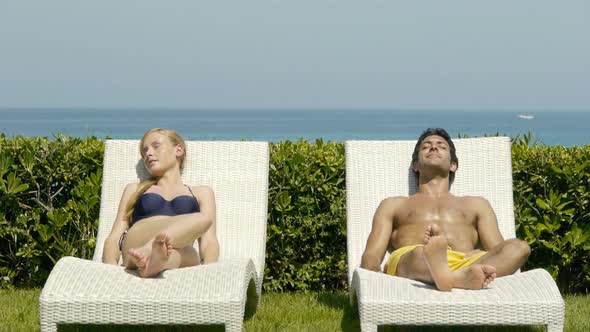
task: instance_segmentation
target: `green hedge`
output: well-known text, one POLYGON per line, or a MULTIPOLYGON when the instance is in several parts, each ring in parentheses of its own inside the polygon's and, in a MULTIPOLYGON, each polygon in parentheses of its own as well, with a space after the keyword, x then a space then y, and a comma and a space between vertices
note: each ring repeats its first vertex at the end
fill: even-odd
MULTIPOLYGON (((41 287, 55 262, 67 254, 90 259, 95 245, 104 143, 96 138, 81 139, 63 136, 50 140, 44 138, 0 137, 0 287, 41 287)), ((311 290, 334 290, 346 288, 346 244, 344 148, 342 143, 317 141, 313 144, 306 141, 271 143, 268 227, 264 288, 268 291, 311 290)), ((590 287, 590 191, 590 146, 578 147, 545 146, 530 142, 530 136, 517 137, 513 143, 513 169, 517 235, 530 243, 533 251, 524 269, 541 267, 550 271, 563 292, 585 292, 590 287)))
POLYGON ((347 283, 346 268, 346 221, 344 159, 344 148, 342 143, 325 143, 318 139, 315 144, 303 141, 292 143, 288 141, 271 145, 270 158, 269 212, 264 286, 266 290, 332 290, 345 288, 347 283))
POLYGON ((590 283, 590 144, 583 147, 545 146, 537 144, 529 144, 530 135, 513 141, 512 149, 513 167, 513 183, 517 236, 527 240, 531 246, 532 252, 524 269, 545 268, 551 273, 561 290, 567 292, 588 292, 590 283))
POLYGON ((42 286, 55 263, 61 257, 68 255, 91 258, 95 245, 95 235, 98 223, 99 201, 104 143, 100 140, 94 138, 86 139, 58 136, 53 140, 38 137, 30 138, 17 137, 9 140, 3 134, 0 138, 0 289, 15 285, 27 287, 42 286))

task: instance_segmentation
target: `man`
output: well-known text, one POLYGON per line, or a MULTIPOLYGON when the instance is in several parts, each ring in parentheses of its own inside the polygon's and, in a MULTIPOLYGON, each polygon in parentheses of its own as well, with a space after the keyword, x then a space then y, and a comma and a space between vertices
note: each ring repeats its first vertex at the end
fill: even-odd
POLYGON ((453 288, 480 289, 490 284, 496 277, 512 274, 523 265, 530 253, 530 248, 526 242, 518 239, 504 240, 499 230, 495 214, 488 201, 481 197, 456 197, 449 192, 451 182, 458 165, 455 147, 447 132, 440 128, 434 129, 428 128, 419 138, 414 150, 411 167, 418 178, 418 192, 410 197, 392 197, 384 199, 380 204, 375 213, 372 227, 362 259, 361 267, 380 272, 380 264, 389 245, 395 249, 388 261, 384 272, 394 275, 433 284, 441 291, 449 291, 453 288), (477 247, 481 247, 486 251, 480 251, 477 247))

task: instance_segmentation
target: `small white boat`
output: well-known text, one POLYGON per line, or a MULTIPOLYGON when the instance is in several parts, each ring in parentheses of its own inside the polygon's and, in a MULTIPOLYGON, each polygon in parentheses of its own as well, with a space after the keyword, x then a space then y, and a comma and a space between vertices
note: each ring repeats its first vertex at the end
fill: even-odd
POLYGON ((534 119, 534 116, 533 115, 525 114, 518 114, 517 116, 522 119, 528 119, 526 120, 534 119))

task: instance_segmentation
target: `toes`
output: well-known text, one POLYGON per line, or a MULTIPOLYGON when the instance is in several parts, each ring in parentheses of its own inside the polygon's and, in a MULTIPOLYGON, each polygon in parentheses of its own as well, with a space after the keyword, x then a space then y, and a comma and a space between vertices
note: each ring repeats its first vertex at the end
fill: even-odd
POLYGON ((496 273, 494 273, 487 278, 489 284, 490 283, 494 281, 496 277, 496 273))
POLYGON ((431 234, 434 236, 436 236, 440 234, 440 227, 438 225, 434 224, 432 224, 431 230, 431 234))
POLYGON ((491 275, 496 273, 496 268, 494 266, 488 265, 482 265, 482 270, 486 275, 487 276, 491 275))
POLYGON ((154 245, 157 245, 165 254, 169 254, 172 250, 173 249, 170 238, 167 233, 159 233, 154 239, 154 245))
POLYGON ((140 262, 143 257, 141 253, 138 250, 134 249, 129 249, 128 252, 128 254, 132 260, 134 260, 136 264, 140 262))
POLYGON ((168 234, 164 232, 160 233, 155 237, 155 239, 156 241, 168 244, 170 241, 168 234))
POLYGON ((428 225, 426 229, 426 231, 425 236, 429 238, 433 236, 434 235, 433 232, 433 227, 432 225, 428 225))
MULTIPOLYGON (((495 279, 496 277, 496 273, 494 272, 490 274, 486 274, 486 277, 484 281, 484 287, 486 287, 492 283, 495 279)), ((484 272, 485 274, 485 269, 484 272)), ((483 267, 482 268, 483 270, 483 267)))
POLYGON ((128 255, 132 257, 137 258, 137 254, 138 255, 135 249, 129 249, 127 252, 128 255))

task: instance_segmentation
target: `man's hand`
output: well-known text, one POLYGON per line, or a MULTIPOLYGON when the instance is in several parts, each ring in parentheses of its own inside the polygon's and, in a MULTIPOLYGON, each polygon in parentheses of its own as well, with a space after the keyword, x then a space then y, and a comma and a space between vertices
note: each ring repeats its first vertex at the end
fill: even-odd
POLYGON ((380 263, 379 259, 377 257, 370 255, 364 254, 362 258, 361 265, 361 267, 370 270, 377 272, 381 272, 380 263))

